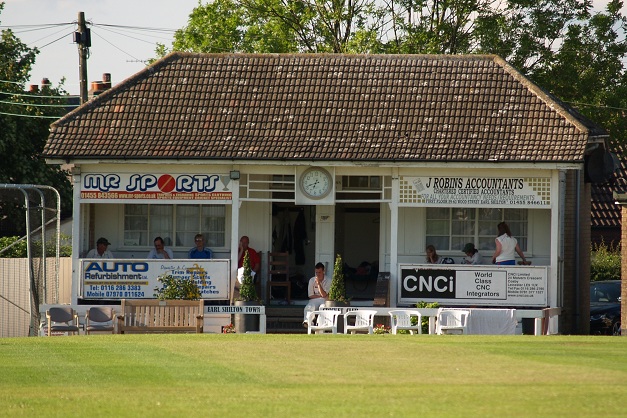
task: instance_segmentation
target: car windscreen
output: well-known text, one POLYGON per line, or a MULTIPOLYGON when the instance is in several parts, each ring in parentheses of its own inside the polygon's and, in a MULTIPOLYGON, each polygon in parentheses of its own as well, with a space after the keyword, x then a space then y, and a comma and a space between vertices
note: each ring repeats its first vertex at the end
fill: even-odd
POLYGON ((590 302, 620 302, 620 294, 621 290, 620 286, 621 282, 617 281, 615 282, 607 282, 591 283, 590 292, 590 302))

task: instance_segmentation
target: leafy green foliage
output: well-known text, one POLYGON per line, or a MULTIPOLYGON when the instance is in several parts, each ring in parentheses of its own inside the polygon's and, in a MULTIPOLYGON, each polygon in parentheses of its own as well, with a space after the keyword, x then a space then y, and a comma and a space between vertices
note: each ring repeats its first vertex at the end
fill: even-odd
MULTIPOLYGON (((0 105, 0 155, 2 159, 0 166, 0 183, 48 185, 58 190, 61 196, 62 213, 68 217, 72 212, 72 188, 65 171, 61 170, 60 166, 48 165, 41 156, 49 132, 50 122, 55 119, 40 118, 37 116, 47 116, 60 117, 67 112, 67 101, 63 98, 45 97, 49 96, 61 96, 67 93, 61 88, 43 87, 36 93, 25 93, 25 86, 39 50, 29 48, 18 39, 11 30, 2 30, 0 40, 0 80, 9 81, 1 84, 0 105), (49 106, 57 105, 62 107, 49 106)), ((15 226, 14 233, 19 234, 25 233, 23 201, 0 200, 0 217, 10 219, 15 226)), ((4 3, 0 3, 0 13, 4 7, 4 3)))
POLYGON ((243 259, 243 266, 244 270, 243 275, 243 281, 240 287, 239 291, 240 295, 238 300, 243 301, 257 301, 258 299, 252 276, 252 271, 250 265, 250 259, 249 254, 247 249, 243 259))
POLYGON ((199 300, 201 295, 200 291, 194 280, 190 277, 184 278, 180 278, 167 274, 159 277, 158 280, 162 285, 162 287, 157 287, 154 289, 156 297, 160 300, 173 300, 177 299, 188 300, 199 300))
POLYGON ((609 246, 602 241, 599 245, 593 245, 591 253, 590 281, 607 280, 621 280, 621 257, 620 250, 612 245, 609 246))
MULTIPOLYGON (((416 308, 434 308, 436 309, 440 307, 439 303, 438 302, 434 302, 428 303, 423 301, 419 301, 421 302, 416 303, 416 308)), ((424 334, 428 334, 429 332, 429 318, 427 317, 422 317, 421 320, 422 333, 424 334)), ((412 324, 412 325, 416 325, 417 321, 417 319, 413 317, 411 318, 412 324)))
POLYGON ((345 278, 343 272, 343 265, 341 255, 337 254, 336 256, 332 278, 332 282, 330 288, 328 298, 331 301, 343 302, 347 302, 345 284, 345 278))
MULTIPOLYGON (((24 258, 28 257, 27 244, 26 240, 20 240, 20 237, 14 236, 7 237, 0 237, 0 250, 9 247, 7 250, 0 253, 0 258, 24 258)), ((71 241, 71 237, 61 234, 61 244, 59 250, 59 255, 62 257, 71 257, 72 253, 71 241)), ((50 240, 46 242, 46 253, 47 257, 52 257, 56 256, 56 242, 50 240)), ((41 241, 33 241, 31 250, 34 257, 41 256, 42 248, 41 241)))

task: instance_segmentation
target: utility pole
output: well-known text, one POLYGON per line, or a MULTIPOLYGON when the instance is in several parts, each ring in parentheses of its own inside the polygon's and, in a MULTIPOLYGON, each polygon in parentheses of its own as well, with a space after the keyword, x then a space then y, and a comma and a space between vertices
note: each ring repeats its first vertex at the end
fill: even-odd
POLYGON ((80 91, 80 103, 83 104, 88 100, 87 62, 89 54, 89 48, 91 45, 90 29, 88 29, 86 25, 84 12, 78 12, 78 31, 74 33, 74 42, 78 44, 79 60, 79 69, 80 91))

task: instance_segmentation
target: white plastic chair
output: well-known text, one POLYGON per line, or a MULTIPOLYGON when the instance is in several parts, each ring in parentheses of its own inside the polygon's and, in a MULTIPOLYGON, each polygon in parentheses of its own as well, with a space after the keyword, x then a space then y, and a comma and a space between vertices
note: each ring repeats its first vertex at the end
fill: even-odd
POLYGON ((354 334, 360 331, 367 331, 368 334, 373 334, 373 327, 374 317, 378 311, 372 310, 356 310, 354 311, 350 311, 344 314, 344 333, 347 334, 349 333, 354 334), (349 325, 348 319, 355 316, 355 320, 353 325, 349 325))
POLYGON ((341 312, 334 310, 321 310, 310 312, 307 317, 308 329, 308 334, 316 333, 317 334, 323 334, 329 330, 332 334, 337 334, 337 325, 338 317, 341 312))
POLYGON ((422 318, 421 314, 417 311, 409 310, 393 310, 388 312, 391 318, 391 333, 396 335, 398 330, 408 330, 412 336, 416 330, 418 334, 422 334, 422 318), (416 318, 416 325, 412 324, 412 318, 416 318))
POLYGON ((440 309, 437 319, 437 334, 467 334, 467 325, 470 312, 466 310, 450 309, 446 310, 440 309))

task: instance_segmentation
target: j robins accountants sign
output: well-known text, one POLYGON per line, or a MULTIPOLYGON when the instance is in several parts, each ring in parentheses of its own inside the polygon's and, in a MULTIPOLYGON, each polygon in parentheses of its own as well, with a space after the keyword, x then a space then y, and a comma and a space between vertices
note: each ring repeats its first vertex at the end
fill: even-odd
POLYGON ((406 191, 405 199, 409 202, 416 203, 426 206, 439 206, 444 205, 458 207, 468 206, 483 207, 500 207, 504 206, 524 208, 533 207, 549 207, 551 195, 551 179, 539 177, 501 178, 497 177, 410 177, 404 176, 402 180, 402 189, 406 191))
POLYGON ((128 201, 134 200, 232 200, 232 193, 229 187, 230 183, 230 175, 208 174, 174 174, 104 173, 87 173, 81 175, 81 190, 80 194, 81 200, 97 202, 104 200, 128 201))
POLYGON ((401 282, 399 288, 398 303, 437 302, 447 305, 545 307, 547 303, 547 267, 487 266, 436 266, 400 264, 399 269, 399 275, 401 282))
POLYGON ((84 299, 119 299, 128 298, 132 299, 155 298, 155 288, 162 286, 158 279, 161 275, 170 275, 181 278, 192 278, 200 289, 202 299, 229 300, 229 282, 230 260, 209 260, 205 261, 193 260, 151 260, 139 261, 135 259, 96 260, 84 258, 81 262, 81 273, 82 277, 80 296, 84 299))

